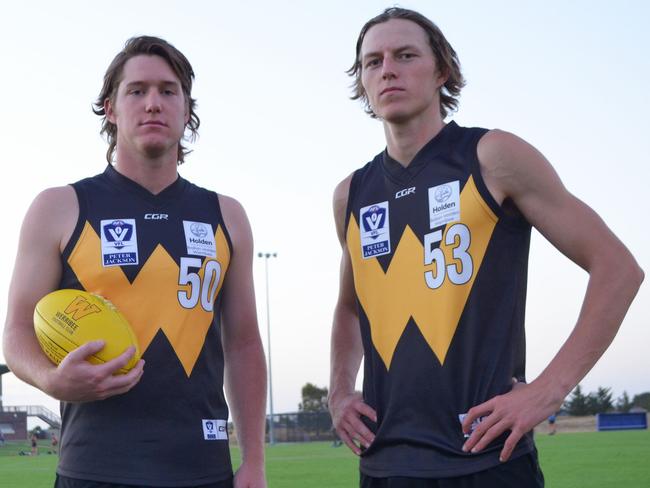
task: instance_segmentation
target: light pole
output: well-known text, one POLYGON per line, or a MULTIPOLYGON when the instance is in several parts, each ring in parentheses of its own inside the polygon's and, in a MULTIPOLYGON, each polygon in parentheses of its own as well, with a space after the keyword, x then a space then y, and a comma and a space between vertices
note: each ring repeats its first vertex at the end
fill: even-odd
POLYGON ((268 260, 273 257, 273 258, 277 257, 277 253, 266 253, 258 252, 258 258, 264 258, 265 266, 266 292, 267 324, 267 336, 268 358, 269 395, 270 418, 269 427, 269 442, 272 446, 275 443, 273 421, 274 412, 273 405, 272 373, 271 352, 270 314, 269 289, 268 260))

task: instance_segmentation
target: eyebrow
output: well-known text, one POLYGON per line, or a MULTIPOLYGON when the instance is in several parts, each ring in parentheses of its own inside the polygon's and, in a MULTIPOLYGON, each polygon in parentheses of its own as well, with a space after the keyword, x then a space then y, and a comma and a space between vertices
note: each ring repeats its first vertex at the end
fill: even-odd
POLYGON ((157 81, 145 80, 137 80, 126 83, 125 87, 130 88, 145 85, 154 85, 167 87, 171 86, 176 87, 181 87, 181 83, 175 80, 161 80, 157 81))
MULTIPOLYGON (((414 50, 419 52, 422 50, 414 45, 408 44, 406 45, 400 46, 396 48, 391 50, 394 53, 398 53, 409 50, 414 50)), ((369 58, 380 56, 382 53, 382 51, 373 51, 363 55, 361 59, 365 60, 369 58)))

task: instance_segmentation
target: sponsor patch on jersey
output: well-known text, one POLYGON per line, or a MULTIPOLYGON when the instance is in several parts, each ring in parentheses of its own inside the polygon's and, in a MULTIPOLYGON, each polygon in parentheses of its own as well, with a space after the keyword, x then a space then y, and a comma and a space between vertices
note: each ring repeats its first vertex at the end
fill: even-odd
MULTIPOLYGON (((469 438, 470 436, 478 426, 483 419, 483 417, 479 417, 472 422, 469 433, 463 433, 464 438, 469 438)), ((461 427, 464 420, 467 416, 467 412, 462 414, 458 414, 459 422, 461 423, 461 427)))
POLYGON ((214 233, 211 224, 191 221, 183 221, 187 250, 188 254, 217 258, 214 233))
POLYGON ((442 184, 428 189, 429 201, 430 229, 433 229, 451 222, 460 220, 460 200, 459 181, 458 180, 442 184))
POLYGON ((135 219, 108 219, 100 221, 101 233, 101 239, 102 261, 104 267, 132 265, 139 265, 138 254, 136 223, 135 219))
POLYGON ((409 187, 396 192, 395 196, 395 200, 412 194, 415 194, 416 188, 417 187, 409 187))
POLYGON ((360 209, 360 226, 361 248, 363 258, 366 259, 376 257, 390 253, 389 210, 388 200, 380 203, 364 207, 360 209))
POLYGON ((202 424, 203 428, 204 438, 206 440, 212 441, 217 440, 228 440, 227 424, 226 420, 216 419, 202 419, 202 424))

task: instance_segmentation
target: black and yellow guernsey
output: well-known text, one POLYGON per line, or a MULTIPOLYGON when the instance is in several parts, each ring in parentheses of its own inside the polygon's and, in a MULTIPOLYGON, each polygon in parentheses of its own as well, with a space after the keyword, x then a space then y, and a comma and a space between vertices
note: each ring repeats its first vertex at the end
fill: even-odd
POLYGON ((69 477, 114 483, 153 486, 191 486, 223 480, 232 476, 227 430, 228 411, 223 392, 223 357, 220 326, 222 287, 231 256, 231 242, 223 221, 217 194, 198 187, 181 178, 155 196, 108 165, 103 173, 73 184, 79 203, 79 219, 75 230, 62 256, 63 273, 60 288, 77 288, 100 294, 114 303, 133 327, 146 363, 141 380, 130 392, 104 400, 85 403, 62 403, 62 446, 57 473, 69 477))
MULTIPOLYGON (((474 406, 511 389, 513 377, 524 380, 525 358, 524 319, 528 255, 531 227, 517 212, 509 212, 497 204, 482 181, 477 154, 477 142, 488 130, 460 127, 452 121, 422 148, 406 169, 384 151, 352 176, 346 216, 347 246, 351 257, 364 351, 364 376, 363 393, 365 401, 377 411, 378 423, 367 422, 377 438, 361 457, 361 472, 374 477, 398 476, 436 478, 466 475, 496 466, 506 436, 501 436, 480 454, 463 453, 461 448, 465 441, 459 417, 474 406)), ((518 444, 512 459, 535 449, 530 433, 518 444)))

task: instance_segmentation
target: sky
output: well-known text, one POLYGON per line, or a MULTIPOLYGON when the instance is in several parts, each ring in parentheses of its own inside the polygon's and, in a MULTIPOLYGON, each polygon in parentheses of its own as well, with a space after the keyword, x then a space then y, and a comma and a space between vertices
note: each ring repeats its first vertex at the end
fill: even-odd
MULTIPOLYGON (((328 385, 331 318, 337 294, 340 250, 334 231, 331 203, 334 185, 385 148, 382 124, 366 116, 358 102, 349 100, 351 79, 344 72, 352 65, 358 32, 365 22, 392 4, 369 0, 316 2, 246 0, 235 2, 115 1, 102 12, 95 2, 35 0, 8 4, 0 18, 0 57, 4 64, 0 84, 0 142, 6 178, 0 197, 4 237, 0 241, 0 317, 6 315, 6 299, 22 219, 32 199, 45 188, 67 184, 104 170, 106 145, 99 134, 100 120, 90 111, 108 64, 130 36, 148 34, 161 36, 186 53, 197 76, 193 92, 201 119, 200 136, 179 173, 197 184, 236 198, 244 205, 253 229, 256 252, 276 252, 278 257, 269 259, 269 321, 266 313, 264 259, 255 259, 254 270, 260 329, 266 351, 269 322, 271 334, 274 412, 297 411, 303 384, 328 385)), ((647 91, 650 5, 646 1, 459 1, 449 2, 412 0, 398 5, 420 11, 437 23, 459 55, 467 85, 461 95, 459 111, 451 118, 461 125, 503 129, 515 133, 537 147, 552 163, 568 189, 595 209, 631 251, 647 273, 650 268, 650 237, 646 227, 650 173, 648 150, 650 99, 647 91)), ((527 377, 531 381, 543 370, 572 330, 589 277, 534 231, 530 256, 527 313, 527 377)), ((586 392, 601 386, 611 387, 615 396, 650 391, 650 323, 650 293, 644 284, 610 349, 581 383, 586 392)), ((4 405, 37 404, 57 411, 59 403, 8 374, 4 376, 4 405)))

